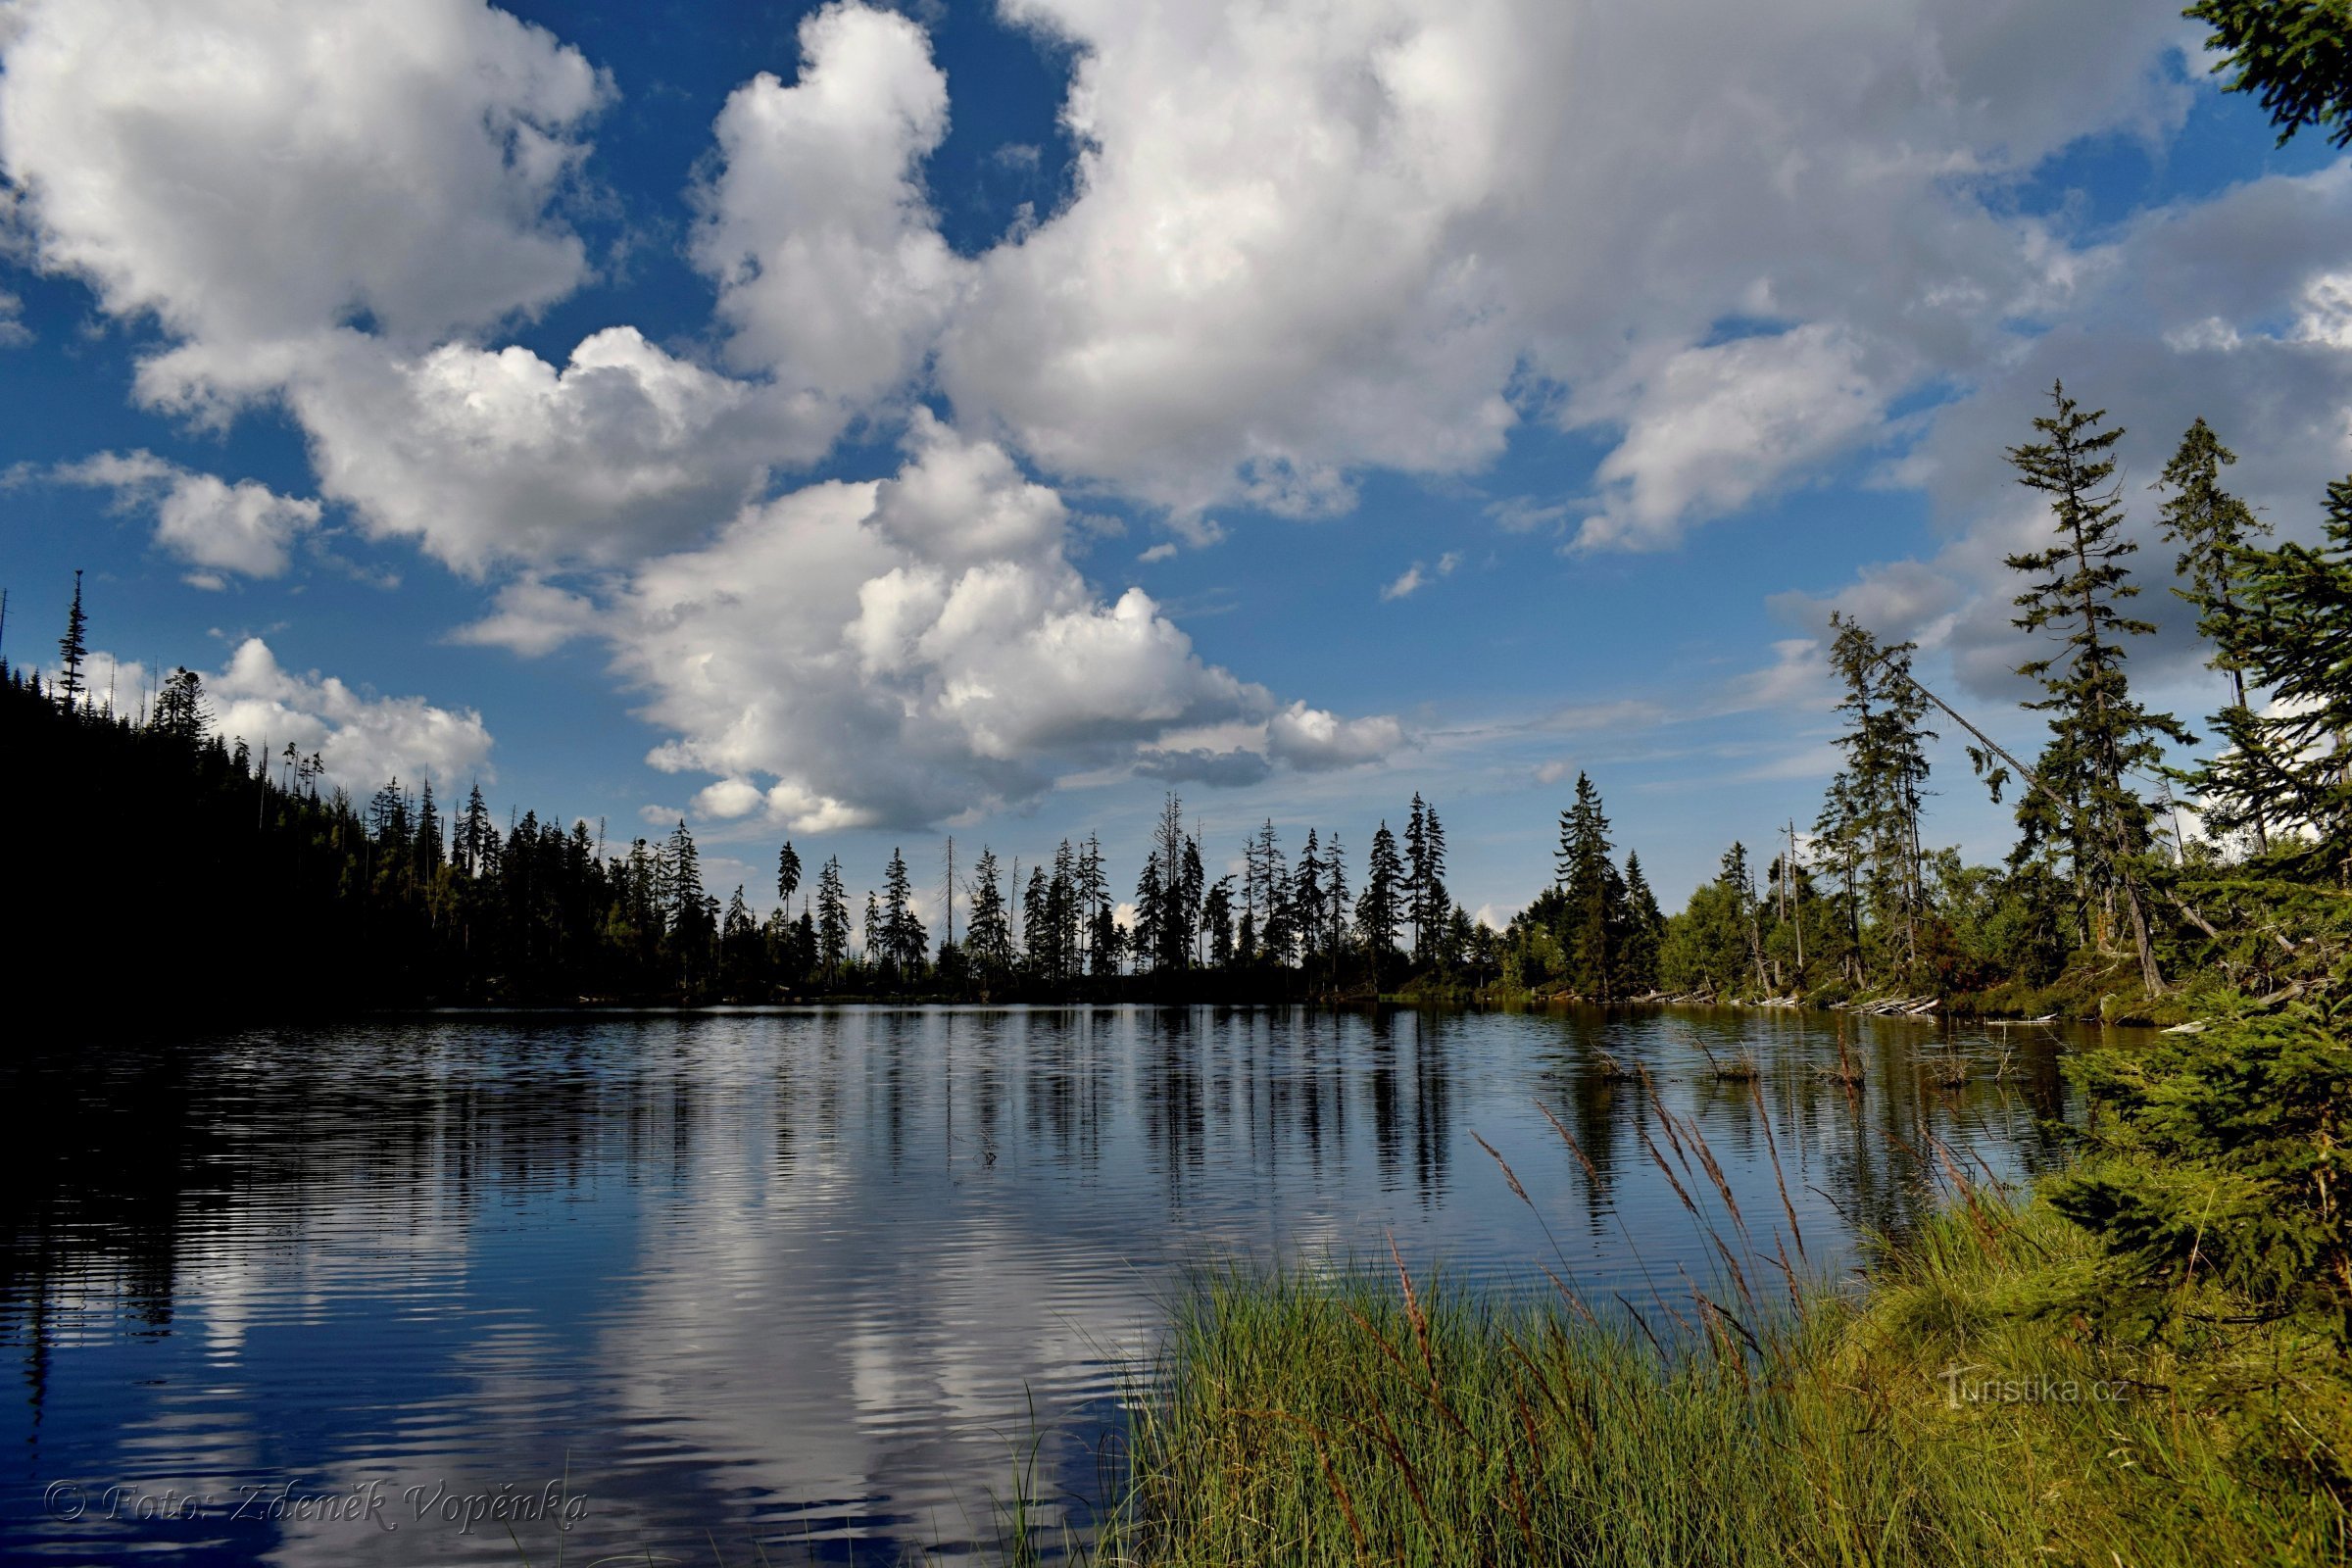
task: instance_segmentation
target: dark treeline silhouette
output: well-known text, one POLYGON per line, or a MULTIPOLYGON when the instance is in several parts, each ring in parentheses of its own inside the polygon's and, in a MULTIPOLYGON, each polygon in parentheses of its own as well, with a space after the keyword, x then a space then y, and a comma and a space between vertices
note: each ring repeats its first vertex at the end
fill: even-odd
POLYGON ((988 847, 959 867, 949 839, 933 900, 938 935, 916 911, 918 876, 895 850, 876 889, 856 897, 841 861, 786 841, 777 854, 774 906, 757 918, 741 886, 723 900, 704 884, 696 839, 682 820, 664 837, 612 846, 599 827, 524 813, 502 828, 476 787, 459 804, 389 779, 363 803, 324 783, 321 760, 214 732, 199 676, 180 667, 136 717, 92 701, 81 678, 84 623, 77 592, 55 677, 0 666, 0 723, 16 888, 5 936, 76 987, 169 1008, 755 1001, 839 996, 1020 1000, 1290 1001, 1396 994, 1469 995, 1503 978, 1610 1001, 1653 986, 1661 920, 1635 859, 1613 866, 1596 791, 1580 778, 1577 809, 1563 818, 1562 885, 1500 933, 1474 921, 1446 890, 1446 830, 1434 807, 1414 795, 1401 839, 1382 822, 1357 869, 1335 832, 1308 831, 1294 859, 1269 819, 1240 845, 1241 871, 1209 875, 1217 857, 1169 793, 1126 899, 1098 839, 1061 843, 1048 862, 1009 866, 988 847))

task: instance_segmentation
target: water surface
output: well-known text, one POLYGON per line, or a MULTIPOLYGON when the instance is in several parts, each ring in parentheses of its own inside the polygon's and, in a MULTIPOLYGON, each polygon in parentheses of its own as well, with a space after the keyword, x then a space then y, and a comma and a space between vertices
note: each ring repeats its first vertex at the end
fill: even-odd
POLYGON ((0 1494, 0 1558, 194 1563, 552 1562, 560 1533, 518 1498, 572 1517, 564 1558, 711 1561, 706 1531, 730 1561, 954 1556, 996 1535, 995 1506, 1034 1451, 1035 1488, 1082 1527, 1126 1389, 1188 1267, 1212 1258, 1335 1265, 1400 1252, 1458 1281, 1543 1290, 1542 1264, 1595 1301, 1682 1299, 1719 1265, 1642 1140, 1663 1143, 1645 1085, 1611 1078, 1600 1054, 1648 1069, 1658 1104, 1698 1128, 1759 1239, 1794 1217, 1811 1269, 1850 1269, 1859 1231, 1901 1232, 1954 1167, 2015 1178, 2058 1157, 2066 1039, 2048 1029, 1976 1031, 1769 1010, 1339 1015, 1287 1009, 855 1009, 528 1017, 459 1014, 163 1042, 40 1047, 4 1071, 14 1169, 0 1207, 0 1328, 19 1372, 0 1494), (1823 1079, 1843 1045, 1860 1090, 1823 1079), (1752 1085, 1712 1070, 1746 1055, 1762 1073, 1752 1085), (1507 1162, 1532 1202, 1515 1199, 1482 1138, 1507 1162), (1544 1109, 1583 1146, 1589 1175, 1544 1109))

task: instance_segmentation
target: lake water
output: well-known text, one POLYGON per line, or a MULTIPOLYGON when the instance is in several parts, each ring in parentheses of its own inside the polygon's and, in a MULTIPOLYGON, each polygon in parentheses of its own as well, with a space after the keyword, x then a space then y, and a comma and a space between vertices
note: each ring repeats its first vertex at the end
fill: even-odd
POLYGON ((1189 1267, 1225 1258, 1332 1266, 1388 1256, 1507 1289, 1542 1288, 1545 1264, 1593 1301, 1684 1302, 1720 1265, 1642 1141, 1645 1130, 1698 1200, 1715 1200, 1663 1136, 1642 1084, 1611 1079, 1600 1053, 1647 1067, 1659 1105, 1699 1129, 1765 1252, 1792 1210, 1813 1269, 1850 1269, 1858 1228, 1898 1233, 1929 1204, 1948 1163, 2017 1177, 2058 1157, 2066 1038, 2049 1029, 1975 1030, 1777 1011, 1339 1014, 1288 1009, 854 1009, 538 1017, 445 1015, 158 1043, 31 1046, 0 1074, 12 1133, 0 1223, 0 1323, 18 1378, 1 1429, 0 1557, 11 1560, 425 1564, 641 1560, 890 1562, 996 1539, 995 1506, 1033 1448, 1036 1491, 1079 1525, 1112 1453, 1121 1400, 1189 1267), (1842 1041, 1866 1074, 1858 1093, 1819 1076, 1842 1041), (1745 1053, 1762 1070, 1752 1086, 1710 1069, 1745 1053), (1506 1159, 1533 1203, 1520 1202, 1479 1138, 1506 1159), (1579 1140, 1593 1176, 1544 1117, 1546 1107, 1579 1140))

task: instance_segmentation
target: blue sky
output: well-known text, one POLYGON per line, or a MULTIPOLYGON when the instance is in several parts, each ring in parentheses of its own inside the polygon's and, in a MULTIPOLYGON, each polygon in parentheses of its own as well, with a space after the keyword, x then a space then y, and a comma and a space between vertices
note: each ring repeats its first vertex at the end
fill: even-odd
MULTIPOLYGON (((12 662, 49 658, 76 566, 119 702, 177 662, 205 671, 225 726, 317 750, 356 794, 393 774, 634 834, 686 814, 720 884, 761 886, 783 836, 872 883, 893 845, 931 864, 943 834, 1027 859, 1094 830, 1129 878, 1162 789, 1177 787, 1221 853, 1269 815, 1294 851, 1311 824, 1362 848, 1419 790, 1446 815, 1461 901, 1500 918, 1547 881, 1557 811, 1582 767, 1672 904, 1730 843, 1811 821, 1834 759, 1820 627, 1833 607, 1923 646, 1921 672, 2024 747, 2003 556, 2044 527, 2001 464, 2057 377, 2125 425, 2126 495, 2144 537, 2163 456, 2200 414, 2242 455, 2233 478, 2284 533, 2312 531, 2322 485, 2352 466, 2352 170, 2313 137, 2278 150, 2257 108, 2209 82, 2196 30, 2160 5, 1815 0, 1763 17, 1733 0, 1636 8, 1532 0, 1290 7, 1048 0, 867 6, 17 0, 0 12, 0 562, 12 662)), ((2152 575, 2141 675, 2156 698, 2200 718, 2215 697, 2183 621, 2152 575)), ((1989 858, 2007 827, 1947 745, 1931 836, 1989 858)))

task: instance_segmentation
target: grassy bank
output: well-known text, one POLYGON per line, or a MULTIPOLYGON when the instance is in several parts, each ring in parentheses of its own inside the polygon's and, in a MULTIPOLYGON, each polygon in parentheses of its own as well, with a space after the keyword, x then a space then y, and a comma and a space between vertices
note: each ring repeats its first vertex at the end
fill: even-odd
MULTIPOLYGON (((2352 1435, 2341 1135, 2347 1065, 2343 1038, 2328 1026, 2271 1019, 2088 1070, 2106 1119, 2075 1167, 2034 1194, 1998 1192, 1955 1178, 1945 1210, 1850 1287, 1798 1284, 1777 1242, 1747 1243, 1738 1219, 1707 1213, 1726 1238, 1724 1285, 1638 1302, 1583 1300, 1567 1288, 1511 1302, 1391 1274, 1331 1280, 1227 1273, 1206 1279, 1178 1310, 1155 1386, 1133 1418, 1132 1491, 1099 1559, 1161 1566, 1258 1563, 1867 1564, 2311 1564, 2352 1561, 2346 1455, 2352 1435)), ((1695 1142, 1696 1128, 1666 1118, 1660 1131, 1695 1142)))
POLYGON ((1969 1199, 1933 1226, 1859 1298, 1817 1290, 1779 1313, 1687 1307, 1680 1350, 1633 1326, 1622 1306, 1587 1314, 1563 1300, 1515 1307, 1442 1288, 1408 1297, 1396 1281, 1223 1277, 1202 1287, 1173 1327, 1162 1393, 1137 1420, 1132 1511, 1102 1558, 1163 1565, 1257 1563, 1891 1564, 2284 1564, 2345 1561, 2346 1525, 2332 1453, 2350 1436, 2342 1360, 2326 1342, 2290 1325, 2244 1326, 2220 1349, 2106 1337, 2055 1304, 2096 1269, 2096 1245, 2047 1208, 1969 1199))

